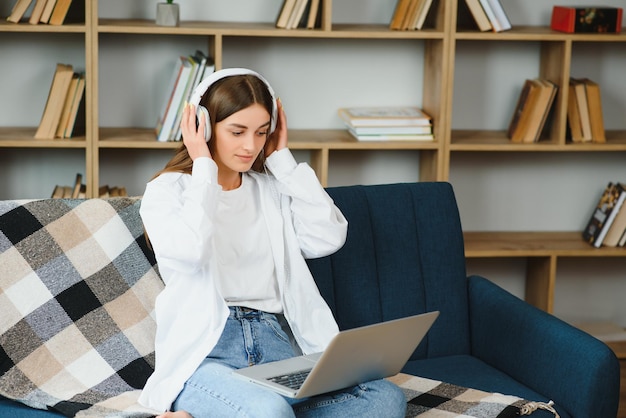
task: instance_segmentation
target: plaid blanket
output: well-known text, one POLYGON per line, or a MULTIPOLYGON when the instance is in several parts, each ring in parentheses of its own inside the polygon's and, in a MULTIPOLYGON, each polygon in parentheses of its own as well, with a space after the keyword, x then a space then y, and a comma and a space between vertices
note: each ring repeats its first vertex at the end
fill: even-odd
POLYGON ((0 395, 36 408, 56 411, 66 416, 105 417, 149 417, 155 414, 137 404, 138 395, 154 366, 154 346, 155 322, 153 316, 153 303, 163 286, 156 268, 156 262, 143 237, 143 227, 138 212, 140 202, 138 198, 113 198, 80 200, 58 199, 0 202, 0 349, 0 395))
POLYGON ((452 418, 456 417, 463 418, 511 418, 526 415, 530 415, 537 410, 545 410, 553 414, 555 418, 559 418, 551 403, 531 402, 518 397, 496 393, 491 393, 459 386, 443 382, 405 374, 399 374, 388 379, 401 387, 407 399, 407 409, 406 418, 422 417, 443 418, 452 418))

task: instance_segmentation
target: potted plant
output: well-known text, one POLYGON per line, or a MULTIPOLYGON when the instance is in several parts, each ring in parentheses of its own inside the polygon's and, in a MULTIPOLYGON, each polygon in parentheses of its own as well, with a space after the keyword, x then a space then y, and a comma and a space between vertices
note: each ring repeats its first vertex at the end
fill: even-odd
POLYGON ((179 5, 172 0, 166 0, 166 2, 161 2, 157 3, 157 7, 156 24, 163 26, 179 26, 179 5))

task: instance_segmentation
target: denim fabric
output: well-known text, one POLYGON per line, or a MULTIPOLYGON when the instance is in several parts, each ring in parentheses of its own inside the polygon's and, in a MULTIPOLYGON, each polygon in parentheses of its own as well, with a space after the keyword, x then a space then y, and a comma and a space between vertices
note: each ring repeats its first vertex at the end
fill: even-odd
POLYGON ((238 307, 233 307, 221 337, 217 345, 186 383, 173 405, 173 410, 185 410, 195 418, 216 417, 270 417, 274 418, 287 417, 404 417, 406 405, 404 395, 398 387, 384 380, 369 382, 350 388, 306 399, 289 399, 257 385, 246 382, 232 374, 232 369, 288 358, 294 355, 288 336, 281 328, 275 315, 262 312, 245 310, 238 307))

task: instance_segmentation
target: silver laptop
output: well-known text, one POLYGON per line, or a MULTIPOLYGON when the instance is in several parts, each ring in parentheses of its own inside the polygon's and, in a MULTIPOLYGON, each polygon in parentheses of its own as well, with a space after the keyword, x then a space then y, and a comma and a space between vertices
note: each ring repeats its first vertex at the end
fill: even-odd
POLYGON ((343 331, 337 334, 324 352, 300 356, 284 360, 253 366, 233 371, 236 375, 254 383, 262 385, 290 398, 303 398, 337 390, 373 380, 392 376, 400 372, 439 314, 438 310, 426 313, 343 331))

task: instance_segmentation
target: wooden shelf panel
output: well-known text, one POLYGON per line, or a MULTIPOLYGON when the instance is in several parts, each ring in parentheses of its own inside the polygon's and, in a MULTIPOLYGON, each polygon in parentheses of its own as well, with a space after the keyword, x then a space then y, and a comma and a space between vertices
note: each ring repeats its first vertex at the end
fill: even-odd
POLYGON ((43 32, 50 33, 86 33, 86 25, 83 23, 76 23, 60 25, 51 25, 43 24, 33 25, 26 22, 15 23, 9 22, 4 19, 0 19, 0 32, 37 33, 43 32))
POLYGON ((194 21, 182 21, 178 27, 157 26, 153 20, 139 19, 134 20, 122 19, 100 19, 97 26, 98 33, 156 34, 222 36, 251 37, 319 38, 344 38, 383 39, 444 39, 444 32, 430 29, 418 31, 391 31, 387 25, 377 24, 366 25, 362 24, 334 24, 332 30, 312 29, 295 29, 289 30, 276 28, 274 22, 216 22, 194 21))
POLYGON ((573 34, 555 31, 552 30, 548 27, 515 25, 511 30, 500 32, 481 32, 474 30, 458 30, 455 34, 456 40, 474 40, 497 41, 563 41, 586 42, 626 42, 626 33, 613 34, 607 33, 581 33, 573 34))
MULTIPOLYGON (((289 130, 289 145, 290 149, 313 150, 322 150, 326 149, 345 150, 433 150, 438 149, 439 144, 433 141, 401 141, 359 142, 344 130, 289 130)), ((171 149, 178 148, 181 142, 158 142, 153 128, 101 128, 98 148, 130 148, 171 149)))
POLYGON ((581 232, 574 231, 560 232, 479 232, 469 231, 464 233, 465 247, 465 254, 467 258, 492 258, 515 257, 549 257, 553 256, 564 257, 626 257, 626 247, 606 247, 596 248, 584 241, 581 236, 581 232))
POLYGON ((35 133, 37 128, 9 127, 0 127, 0 148, 86 148, 87 144, 85 140, 85 136, 77 137, 69 139, 51 139, 47 140, 34 138, 35 133))
POLYGON ((596 151, 600 152, 605 151, 626 151, 626 130, 620 130, 606 131, 607 143, 594 143, 590 142, 580 143, 574 143, 568 142, 564 144, 558 143, 553 140, 544 139, 538 142, 532 143, 512 143, 506 135, 506 131, 468 130, 452 130, 451 137, 450 151, 551 151, 574 151, 585 152, 596 151))

